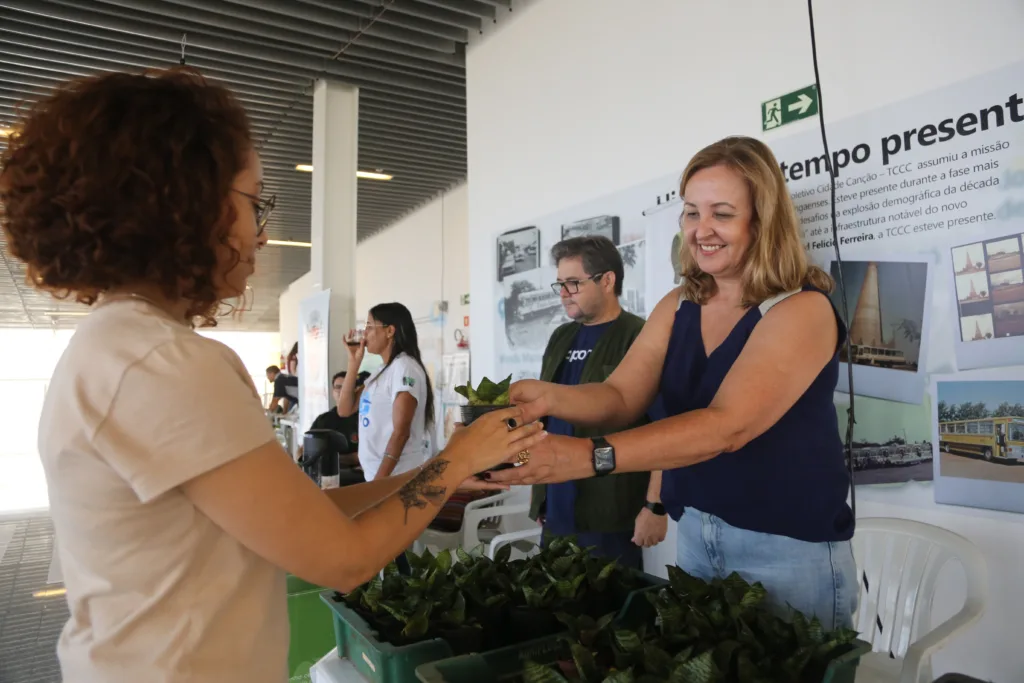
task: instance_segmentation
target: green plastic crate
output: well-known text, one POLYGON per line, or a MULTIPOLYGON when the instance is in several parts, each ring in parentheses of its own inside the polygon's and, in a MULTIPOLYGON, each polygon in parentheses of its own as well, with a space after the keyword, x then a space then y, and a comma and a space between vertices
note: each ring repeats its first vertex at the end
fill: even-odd
MULTIPOLYGON (((423 665, 442 660, 455 661, 465 657, 455 657, 447 642, 441 639, 433 639, 403 646, 396 646, 376 640, 377 633, 363 618, 342 602, 333 600, 334 591, 324 591, 320 597, 333 611, 334 631, 339 656, 349 659, 353 666, 371 683, 417 683, 417 669, 423 665)), ((510 667, 525 659, 551 657, 550 661, 555 661, 566 651, 559 634, 520 643, 489 652, 490 659, 510 667)), ((648 587, 633 593, 665 585, 666 581, 654 576, 642 574, 648 587)), ((628 596, 624 605, 630 604, 628 596)), ((474 658, 480 655, 467 655, 474 658)))
MULTIPOLYGON (((560 636, 553 636, 533 642, 522 648, 508 648, 480 654, 467 655, 424 664, 417 668, 417 676, 422 683, 500 683, 515 676, 522 671, 522 661, 529 659, 540 664, 553 664, 557 661, 571 659, 571 654, 568 645, 560 636)), ((830 662, 821 683, 854 683, 857 668, 860 658, 871 650, 871 645, 858 639, 830 662)), ((615 622, 628 628, 646 620, 654 621, 653 608, 642 594, 662 587, 663 583, 635 591, 630 595, 615 622)))
POLYGON ((331 612, 325 608, 319 597, 324 588, 307 582, 292 575, 287 575, 287 602, 290 627, 290 641, 288 663, 289 679, 290 683, 305 683, 310 681, 310 668, 335 646, 331 612))
POLYGON ((398 646, 376 640, 377 633, 361 616, 341 602, 333 599, 334 591, 325 591, 319 596, 329 606, 332 613, 335 640, 339 657, 347 658, 356 669, 371 683, 416 683, 415 671, 417 666, 428 662, 452 657, 453 653, 448 643, 441 639, 431 639, 408 645, 398 646))

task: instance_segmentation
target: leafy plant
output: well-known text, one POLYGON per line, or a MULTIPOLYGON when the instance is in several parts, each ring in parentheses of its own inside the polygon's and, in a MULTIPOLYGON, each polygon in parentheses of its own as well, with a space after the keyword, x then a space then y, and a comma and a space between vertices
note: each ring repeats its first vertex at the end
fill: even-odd
POLYGON ((509 394, 512 376, 510 375, 498 385, 485 376, 475 390, 470 384, 457 386, 453 389, 468 400, 470 405, 508 405, 510 401, 509 394))
POLYGON ((620 624, 608 616, 596 620, 589 617, 559 617, 568 628, 572 662, 560 662, 558 668, 530 663, 523 671, 523 683, 753 683, 819 681, 829 660, 855 639, 856 633, 846 628, 827 633, 819 622, 793 610, 790 621, 783 620, 765 606, 766 591, 760 583, 750 584, 736 574, 706 582, 669 566, 669 586, 646 593, 647 601, 631 608, 620 624))
MULTIPOLYGON (((421 555, 406 553, 411 569, 410 575, 402 576, 395 563, 389 564, 384 573, 344 597, 345 602, 358 613, 390 643, 402 645, 433 637, 443 637, 450 632, 464 628, 479 629, 480 625, 468 615, 466 595, 456 581, 453 572, 453 559, 448 549, 435 556, 428 549, 421 555)), ((450 642, 455 650, 462 649, 450 642)))

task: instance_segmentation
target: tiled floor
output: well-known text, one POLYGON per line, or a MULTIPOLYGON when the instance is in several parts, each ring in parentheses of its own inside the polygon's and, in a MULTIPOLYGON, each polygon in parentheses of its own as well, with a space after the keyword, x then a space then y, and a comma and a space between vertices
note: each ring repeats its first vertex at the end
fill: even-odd
MULTIPOLYGON (((50 519, 44 514, 0 517, 0 529, 13 529, 13 534, 0 561, 0 683, 61 683, 60 671, 55 652, 55 647, 59 633, 68 617, 64 594, 47 597, 35 597, 34 593, 60 587, 46 584, 52 558, 54 533, 50 519)), ((1 541, 8 534, 0 534, 1 541)))

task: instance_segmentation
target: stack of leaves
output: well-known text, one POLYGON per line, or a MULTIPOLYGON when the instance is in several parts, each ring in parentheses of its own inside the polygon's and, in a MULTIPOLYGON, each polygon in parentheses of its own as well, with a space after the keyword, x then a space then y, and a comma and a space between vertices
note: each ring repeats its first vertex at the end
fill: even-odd
POLYGON ((570 628, 572 661, 562 663, 558 669, 529 662, 523 673, 524 683, 553 683, 569 681, 587 683, 790 683, 820 681, 829 661, 848 648, 857 633, 846 628, 827 633, 816 618, 809 620, 795 610, 787 622, 764 606, 765 590, 759 582, 751 585, 736 574, 707 583, 669 566, 670 586, 645 594, 654 613, 641 603, 631 606, 622 622, 613 625, 613 613, 596 620, 590 617, 558 616, 570 628), (634 628, 623 628, 633 622, 634 628))
POLYGON ((445 638, 456 654, 479 651, 482 634, 480 623, 467 615, 466 594, 458 584, 450 552, 446 550, 435 556, 428 549, 421 555, 407 553, 412 572, 407 576, 401 575, 393 562, 384 571, 383 577, 379 576, 343 597, 346 604, 364 618, 380 635, 382 639, 395 645, 403 645, 435 637, 445 638))
POLYGON ((470 406, 504 406, 510 403, 509 395, 512 378, 510 374, 501 384, 496 384, 485 376, 475 389, 470 384, 457 386, 453 389, 468 400, 470 406))

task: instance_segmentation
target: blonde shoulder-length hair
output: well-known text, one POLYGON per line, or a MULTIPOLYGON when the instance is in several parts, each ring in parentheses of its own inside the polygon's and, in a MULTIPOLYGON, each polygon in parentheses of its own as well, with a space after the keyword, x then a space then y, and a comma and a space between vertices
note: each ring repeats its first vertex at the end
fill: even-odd
MULTIPOLYGON (((721 165, 732 169, 745 179, 750 194, 752 210, 750 226, 752 240, 744 259, 742 275, 742 305, 755 306, 774 296, 810 285, 827 293, 835 287, 832 278, 820 268, 809 264, 800 236, 799 219, 786 187, 785 179, 773 153, 763 142, 752 138, 736 136, 723 139, 704 148, 691 159, 681 178, 679 195, 685 198, 685 186, 699 170, 721 165)), ((686 299, 702 305, 718 291, 714 277, 700 270, 684 239, 680 255, 683 294, 686 299)))

